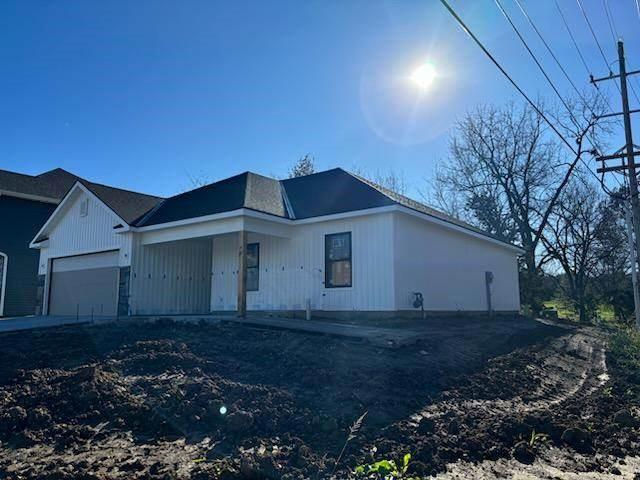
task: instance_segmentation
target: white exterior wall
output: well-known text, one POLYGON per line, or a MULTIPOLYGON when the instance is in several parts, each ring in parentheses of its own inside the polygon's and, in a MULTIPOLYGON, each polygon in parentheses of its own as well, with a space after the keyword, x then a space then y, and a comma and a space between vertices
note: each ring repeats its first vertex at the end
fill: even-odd
POLYGON ((398 310, 414 310, 412 292, 423 292, 425 311, 487 311, 485 283, 485 271, 492 271, 495 277, 491 288, 493 309, 497 311, 518 311, 520 306, 517 259, 517 252, 469 235, 402 213, 396 213, 394 221, 394 244, 395 298, 398 310))
MULTIPOLYGON (((311 306, 314 310, 337 311, 361 310, 380 311, 394 310, 393 265, 393 225, 391 212, 367 216, 313 223, 297 224, 291 227, 290 238, 281 238, 262 234, 248 233, 248 243, 260 242, 260 268, 259 291, 247 293, 247 306, 249 310, 304 310, 307 298, 311 300, 311 306), (352 232, 352 288, 324 288, 325 234, 352 232)), ((238 237, 236 233, 213 237, 211 307, 212 311, 235 310, 237 299, 238 237)))
POLYGON ((209 313, 211 285, 211 238, 201 238, 149 245, 143 245, 138 240, 134 250, 134 259, 131 270, 129 307, 133 315, 166 314, 200 314, 209 313))
POLYGON ((49 227, 48 242, 40 250, 39 274, 43 275, 47 273, 48 259, 53 258, 113 250, 119 250, 119 266, 130 266, 131 246, 132 237, 130 233, 118 234, 114 231, 113 227, 121 223, 116 214, 103 204, 80 189, 74 192, 58 218, 57 223, 49 227), (89 199, 87 216, 80 216, 80 203, 87 198, 89 199))
MULTIPOLYGON (((485 311, 487 307, 485 288, 485 271, 493 271, 492 297, 494 310, 516 311, 520 308, 516 251, 398 211, 388 211, 345 218, 321 221, 310 220, 287 223, 245 217, 233 221, 250 231, 248 242, 260 242, 260 270, 259 291, 247 293, 247 305, 249 310, 303 310, 308 298, 313 310, 336 311, 379 311, 412 310, 413 291, 424 293, 426 311, 485 311), (352 288, 324 288, 325 234, 352 232, 352 288)), ((186 230, 192 226, 178 227, 170 234, 179 239, 188 233, 201 237, 166 242, 168 233, 144 232, 115 233, 113 227, 121 222, 111 210, 80 188, 72 194, 57 222, 47 229, 48 240, 40 250, 40 274, 47 274, 48 259, 117 249, 119 266, 131 266, 129 307, 132 314, 184 314, 237 309, 237 232, 225 233, 239 226, 227 220, 209 227, 197 224, 198 232, 186 230), (89 197, 88 214, 80 217, 80 202, 89 197)))

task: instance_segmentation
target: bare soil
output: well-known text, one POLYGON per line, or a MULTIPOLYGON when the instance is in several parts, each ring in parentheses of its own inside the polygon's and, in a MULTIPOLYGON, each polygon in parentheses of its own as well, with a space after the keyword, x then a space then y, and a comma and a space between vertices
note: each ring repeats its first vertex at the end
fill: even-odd
POLYGON ((640 377, 619 367, 607 351, 607 332, 591 328, 547 325, 521 318, 488 320, 432 319, 417 327, 426 334, 418 344, 393 349, 347 339, 230 325, 191 324, 166 321, 66 327, 0 335, 0 478, 79 479, 171 479, 350 478, 355 465, 412 453, 409 473, 417 477, 466 478, 586 478, 639 478, 640 426, 640 377), (362 426, 349 443, 339 464, 335 465, 352 423, 366 411, 362 426))

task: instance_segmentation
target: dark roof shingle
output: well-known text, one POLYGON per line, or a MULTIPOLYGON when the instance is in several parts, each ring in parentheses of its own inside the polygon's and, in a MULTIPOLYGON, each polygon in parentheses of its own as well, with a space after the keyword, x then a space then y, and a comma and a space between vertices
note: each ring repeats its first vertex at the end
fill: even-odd
POLYGON ((133 224, 136 220, 159 204, 163 200, 162 198, 107 186, 84 181, 79 181, 90 190, 99 198, 121 218, 129 224, 133 224))
POLYGON ((250 172, 246 172, 169 198, 161 203, 155 210, 144 216, 135 223, 139 226, 148 226, 204 216, 246 208, 278 216, 285 217, 286 212, 278 180, 265 177, 250 172))
POLYGON ((135 222, 136 226, 147 226, 194 218, 246 208, 283 218, 303 219, 395 205, 399 205, 480 234, 508 243, 456 218, 450 216, 419 202, 385 188, 369 180, 339 168, 325 171, 305 176, 282 180, 278 180, 247 172, 175 196, 164 200, 155 208, 135 222))
POLYGON ((295 219, 301 219, 393 205, 393 201, 382 193, 340 168, 334 169, 310 175, 283 180, 282 183, 295 219))
POLYGON ((35 176, 17 173, 5 170, 0 170, 0 190, 19 194, 30 195, 47 198, 51 200, 61 200, 67 192, 73 185, 79 177, 59 168, 35 176))
POLYGON ((47 198, 53 201, 61 201, 76 182, 80 182, 91 191, 119 216, 129 224, 157 205, 162 198, 94 183, 87 181, 60 168, 56 169, 34 176, 4 170, 0 170, 0 191, 47 198))

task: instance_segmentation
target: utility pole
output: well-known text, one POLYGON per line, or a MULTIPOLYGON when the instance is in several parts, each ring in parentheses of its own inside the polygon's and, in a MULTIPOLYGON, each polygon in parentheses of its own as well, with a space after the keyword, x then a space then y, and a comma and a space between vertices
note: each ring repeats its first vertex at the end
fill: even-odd
MULTIPOLYGON (((611 114, 606 116, 622 115, 624 120, 625 140, 625 146, 612 155, 596 157, 602 163, 602 167, 598 169, 598 173, 622 171, 628 171, 630 201, 631 205, 631 218, 635 240, 629 244, 632 261, 632 279, 637 277, 638 258, 640 260, 640 201, 638 197, 638 186, 635 161, 635 156, 640 155, 640 151, 636 151, 633 143, 631 123, 631 114, 639 110, 631 111, 629 107, 627 85, 627 76, 640 73, 640 71, 626 72, 623 41, 619 40, 617 44, 618 52, 619 74, 615 76, 611 71, 609 76, 597 79, 591 78, 592 83, 619 78, 622 104, 622 113, 611 114), (614 159, 621 159, 621 166, 607 166, 605 162, 614 159)), ((634 291, 635 315, 636 328, 640 329, 640 297, 636 280, 633 285, 634 291)))
POLYGON ((637 260, 636 250, 634 246, 635 242, 633 236, 633 221, 630 208, 628 204, 623 205, 625 212, 625 216, 627 227, 628 242, 630 249, 630 261, 632 269, 632 285, 634 296, 634 305, 636 306, 635 315, 637 327, 639 325, 638 320, 639 322, 640 313, 637 308, 640 303, 640 292, 638 289, 638 278, 636 266, 637 260))

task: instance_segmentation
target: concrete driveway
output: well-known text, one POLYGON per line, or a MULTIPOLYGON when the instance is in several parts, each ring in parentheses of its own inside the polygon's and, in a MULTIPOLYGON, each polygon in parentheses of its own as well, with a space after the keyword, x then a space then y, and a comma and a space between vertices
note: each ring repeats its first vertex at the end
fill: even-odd
POLYGON ((25 317, 9 317, 4 319, 0 319, 0 333, 51 327, 66 325, 78 324, 95 323, 114 320, 116 317, 94 317, 93 322, 90 316, 29 316, 25 317))

